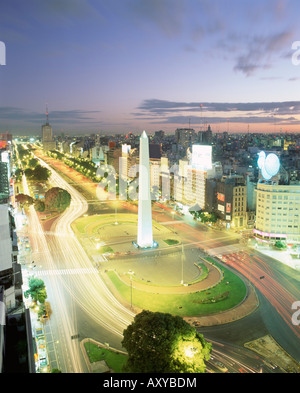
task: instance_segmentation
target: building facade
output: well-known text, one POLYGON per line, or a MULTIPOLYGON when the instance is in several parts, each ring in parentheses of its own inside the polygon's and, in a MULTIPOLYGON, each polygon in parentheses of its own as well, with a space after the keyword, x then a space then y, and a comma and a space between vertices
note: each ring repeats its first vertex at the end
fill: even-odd
POLYGON ((226 223, 227 227, 232 227, 238 229, 246 228, 248 220, 247 209, 247 187, 244 179, 242 176, 234 175, 228 176, 223 176, 223 178, 216 183, 216 210, 218 214, 221 218, 224 223, 226 223))
POLYGON ((256 222, 254 232, 256 238, 264 242, 274 242, 277 240, 283 240, 291 244, 300 242, 300 185, 280 185, 276 183, 258 183, 256 193, 257 200, 256 203, 256 222))

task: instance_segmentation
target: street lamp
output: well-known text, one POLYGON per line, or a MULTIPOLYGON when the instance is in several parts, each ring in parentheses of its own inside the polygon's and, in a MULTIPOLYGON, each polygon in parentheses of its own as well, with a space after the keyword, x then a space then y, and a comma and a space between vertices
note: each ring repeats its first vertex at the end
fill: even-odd
POLYGON ((181 274, 182 272, 181 276, 182 276, 181 280, 181 284, 182 286, 184 282, 183 279, 183 267, 184 253, 184 248, 182 243, 182 251, 181 260, 182 266, 182 270, 181 274))

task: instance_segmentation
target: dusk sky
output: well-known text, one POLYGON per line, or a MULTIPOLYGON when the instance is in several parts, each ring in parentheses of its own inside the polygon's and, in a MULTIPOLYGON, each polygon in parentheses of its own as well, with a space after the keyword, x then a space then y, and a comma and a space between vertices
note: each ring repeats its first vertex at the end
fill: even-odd
POLYGON ((49 109, 49 119, 55 134, 66 133, 70 134, 103 132, 108 133, 120 133, 163 130, 173 133, 177 127, 190 127, 198 131, 210 123, 213 132, 276 132, 300 132, 300 66, 292 59, 300 60, 300 0, 87 0, 2 0, 0 4, 0 39, 6 47, 6 64, 0 66, 0 132, 8 131, 14 134, 40 134, 41 127, 45 122, 46 103, 49 109))

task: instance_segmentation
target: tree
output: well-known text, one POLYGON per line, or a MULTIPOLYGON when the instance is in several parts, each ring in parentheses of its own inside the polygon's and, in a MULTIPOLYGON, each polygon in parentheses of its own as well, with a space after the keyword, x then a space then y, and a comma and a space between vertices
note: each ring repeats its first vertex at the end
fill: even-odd
POLYGON ((34 204, 35 206, 36 211, 40 212, 44 212, 45 210, 45 204, 43 200, 42 202, 39 198, 38 200, 36 200, 34 204))
POLYGON ((128 359, 124 371, 138 373, 205 373, 205 360, 209 360, 211 349, 211 345, 204 340, 203 336, 179 316, 173 316, 167 313, 151 312, 145 310, 135 316, 134 322, 125 329, 123 333, 124 336, 122 344, 128 353, 128 359))
POLYGON ((71 201, 71 195, 65 190, 61 188, 57 187, 53 187, 46 192, 45 197, 45 206, 47 210, 54 210, 63 211, 70 205, 71 201))
POLYGON ((21 207, 24 207, 25 205, 29 205, 33 204, 34 201, 33 198, 28 195, 20 193, 21 194, 16 195, 15 199, 17 203, 18 202, 19 202, 21 207))
POLYGON ((15 174, 16 180, 17 182, 21 181, 23 172, 22 169, 18 168, 15 170, 15 174))
POLYGON ((40 279, 35 277, 31 277, 29 280, 29 289, 23 293, 26 299, 30 296, 31 296, 32 300, 36 302, 38 301, 39 303, 44 304, 47 297, 46 289, 45 286, 44 281, 40 279))
POLYGON ((277 240, 275 243, 275 247, 278 249, 285 249, 287 248, 286 244, 281 241, 282 240, 277 240))
POLYGON ((30 159, 28 163, 28 164, 31 168, 35 168, 38 164, 38 160, 33 157, 33 158, 30 159))
POLYGON ((32 172, 31 180, 42 181, 47 181, 49 178, 51 174, 50 170, 49 170, 45 167, 42 166, 38 164, 38 166, 37 164, 32 172))

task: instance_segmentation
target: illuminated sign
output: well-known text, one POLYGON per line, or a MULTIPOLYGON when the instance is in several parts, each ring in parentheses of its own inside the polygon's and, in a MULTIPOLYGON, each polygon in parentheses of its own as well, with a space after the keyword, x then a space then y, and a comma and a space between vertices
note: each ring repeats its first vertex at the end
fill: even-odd
POLYGON ((217 199, 220 201, 225 202, 225 195, 221 193, 218 192, 217 195, 217 199))
POLYGON ((211 169, 212 169, 212 146, 198 145, 192 145, 192 166, 206 170, 211 169))
POLYGON ((122 147, 122 152, 123 154, 127 154, 129 153, 131 149, 131 145, 123 144, 122 147))
POLYGON ((278 156, 273 153, 269 154, 266 157, 266 153, 262 150, 258 155, 258 161, 257 161, 259 169, 261 170, 261 174, 265 180, 269 180, 279 172, 280 166, 280 162, 278 156))
POLYGON ((287 238, 287 235, 286 234, 282 234, 270 233, 265 232, 255 229, 253 229, 253 232, 262 236, 274 238, 278 237, 283 238, 287 238))
POLYGON ((231 203, 226 203, 226 213, 230 213, 231 211, 231 203))

